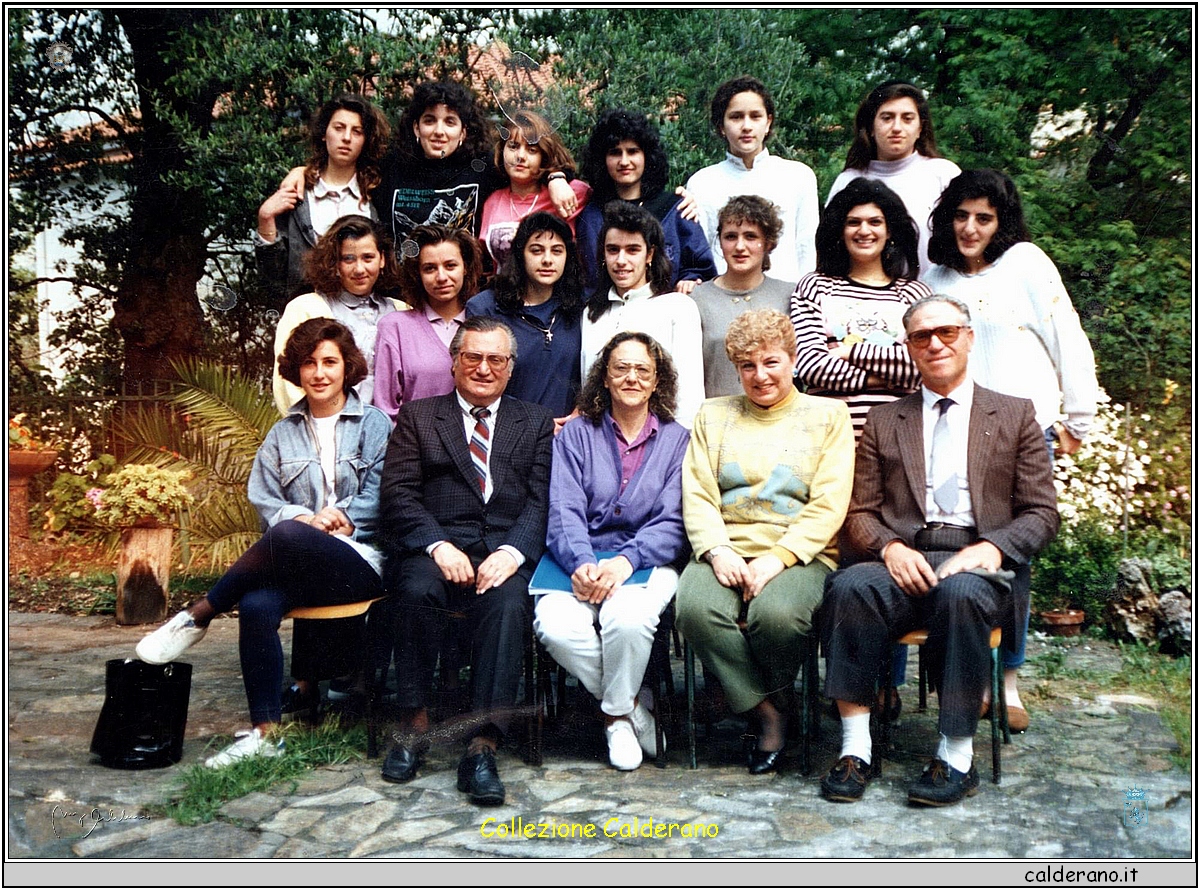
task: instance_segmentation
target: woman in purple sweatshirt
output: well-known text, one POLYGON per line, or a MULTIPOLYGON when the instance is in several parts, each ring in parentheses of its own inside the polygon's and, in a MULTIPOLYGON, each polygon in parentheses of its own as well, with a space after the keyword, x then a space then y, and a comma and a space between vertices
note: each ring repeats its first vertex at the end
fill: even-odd
POLYGON ((689 439, 688 430, 672 420, 678 379, 669 355, 652 337, 640 332, 622 332, 608 342, 593 365, 577 403, 581 416, 567 423, 554 443, 547 540, 549 554, 570 577, 571 591, 545 592, 535 607, 534 631, 554 659, 598 699, 605 716, 610 763, 617 769, 630 770, 640 766, 643 751, 655 754, 657 731, 650 691, 642 683, 659 617, 673 598, 679 575, 673 566, 688 550, 682 517, 681 466, 689 439))

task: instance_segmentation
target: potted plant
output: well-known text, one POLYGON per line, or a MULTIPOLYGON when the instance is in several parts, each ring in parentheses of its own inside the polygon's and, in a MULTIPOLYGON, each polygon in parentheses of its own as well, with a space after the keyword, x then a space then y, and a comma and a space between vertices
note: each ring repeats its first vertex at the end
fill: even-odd
POLYGON ((34 437, 30 429, 24 425, 25 416, 22 412, 9 419, 9 448, 8 469, 9 491, 9 526, 12 537, 24 540, 29 538, 28 482, 35 475, 51 466, 58 455, 58 451, 47 446, 34 437))
POLYGON ((121 529, 116 615, 118 624, 158 623, 167 615, 169 574, 175 518, 180 510, 192 503, 193 497, 183 483, 191 476, 187 471, 175 471, 146 464, 129 464, 109 475, 103 488, 89 489, 86 497, 95 505, 98 522, 121 529))

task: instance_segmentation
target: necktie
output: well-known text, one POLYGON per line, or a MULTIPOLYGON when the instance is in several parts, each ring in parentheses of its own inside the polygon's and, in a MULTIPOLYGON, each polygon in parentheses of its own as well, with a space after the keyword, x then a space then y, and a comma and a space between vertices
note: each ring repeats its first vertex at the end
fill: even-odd
POLYGON ((955 403, 950 398, 942 398, 935 404, 940 413, 933 430, 931 460, 930 459, 934 502, 941 511, 948 514, 953 513, 957 505, 959 486, 959 480, 954 468, 954 453, 952 437, 946 414, 949 407, 955 403))
POLYGON ((491 413, 487 407, 476 407, 471 409, 470 413, 477 420, 469 444, 469 449, 476 472, 481 495, 486 491, 487 464, 490 435, 486 420, 491 413))

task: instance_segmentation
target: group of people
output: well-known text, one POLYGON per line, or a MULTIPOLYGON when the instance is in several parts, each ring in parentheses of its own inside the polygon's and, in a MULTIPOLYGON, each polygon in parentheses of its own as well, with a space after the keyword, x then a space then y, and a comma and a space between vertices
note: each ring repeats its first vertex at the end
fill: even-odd
POLYGON ((470 634, 471 706, 457 786, 481 805, 505 800, 494 756, 513 715, 528 632, 599 702, 612 766, 632 770, 659 744, 655 702, 643 679, 660 616, 674 600, 677 622, 734 710, 755 722, 751 774, 778 768, 802 646, 816 627, 826 658, 826 694, 838 704, 844 747, 821 787, 829 800, 858 800, 870 776, 869 708, 898 712, 906 651, 894 652, 890 689, 877 670, 896 637, 928 626, 942 741, 908 798, 926 806, 953 803, 978 789, 970 742, 987 697, 988 633, 1002 626, 1009 725, 1029 726, 1016 683, 1029 616, 1029 560, 1057 531, 1052 465, 1055 448, 1071 453, 1088 430, 1098 394, 1091 351, 1054 264, 1030 241, 1013 181, 995 170, 962 171, 939 155, 925 95, 911 83, 887 82, 871 92, 856 114, 854 145, 822 211, 811 169, 767 152, 775 105, 760 80, 740 76, 717 87, 710 116, 728 154, 671 192, 660 136, 644 115, 618 109, 602 113, 585 150, 585 185, 555 131, 533 111, 507 116, 496 140, 469 90, 453 82, 420 83, 391 143, 386 119, 361 97, 341 96, 313 119, 312 154, 259 209, 256 238, 262 267, 289 297, 276 333, 275 399, 282 416, 256 457, 249 493, 267 531, 207 595, 138 644, 141 659, 164 664, 201 638, 213 616, 236 607, 252 726, 208 765, 277 753, 281 716, 318 695, 317 680, 350 672, 322 664, 322 654, 355 649, 297 621, 292 685, 285 688, 278 624, 291 608, 381 598, 369 615, 374 666, 386 677, 394 653, 401 723, 382 776, 401 783, 416 776, 432 730, 428 708, 449 614, 465 613, 470 634), (557 566, 562 583, 529 587, 540 564, 557 566))

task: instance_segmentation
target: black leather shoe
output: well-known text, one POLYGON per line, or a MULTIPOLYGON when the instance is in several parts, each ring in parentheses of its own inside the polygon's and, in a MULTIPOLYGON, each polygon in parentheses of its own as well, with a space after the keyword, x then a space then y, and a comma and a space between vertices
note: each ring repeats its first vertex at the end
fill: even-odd
POLYGON ((908 800, 910 804, 929 806, 944 806, 959 802, 964 798, 977 794, 979 790, 979 776, 973 762, 967 774, 960 772, 938 758, 933 758, 926 766, 922 774, 908 790, 908 800))
POLYGON ((757 775, 777 770, 781 763, 783 756, 783 748, 768 752, 755 749, 750 752, 747 759, 748 770, 751 775, 757 775))
POLYGON ((391 746, 382 767, 382 778, 386 781, 397 783, 407 782, 415 778, 420 761, 420 755, 409 747, 399 744, 391 746))
POLYGON ((281 698, 281 715, 284 720, 306 720, 314 723, 318 715, 320 703, 320 690, 314 685, 310 692, 306 693, 295 683, 283 690, 281 698))
POLYGON ((494 753, 488 749, 476 754, 466 754, 460 761, 458 768, 457 789, 461 792, 467 792, 472 803, 479 805, 492 806, 503 804, 505 799, 505 788, 498 775, 494 753))
POLYGON ((838 802, 855 802, 861 799, 871 774, 871 766, 857 756, 847 755, 840 758, 821 782, 822 796, 828 800, 838 802))

